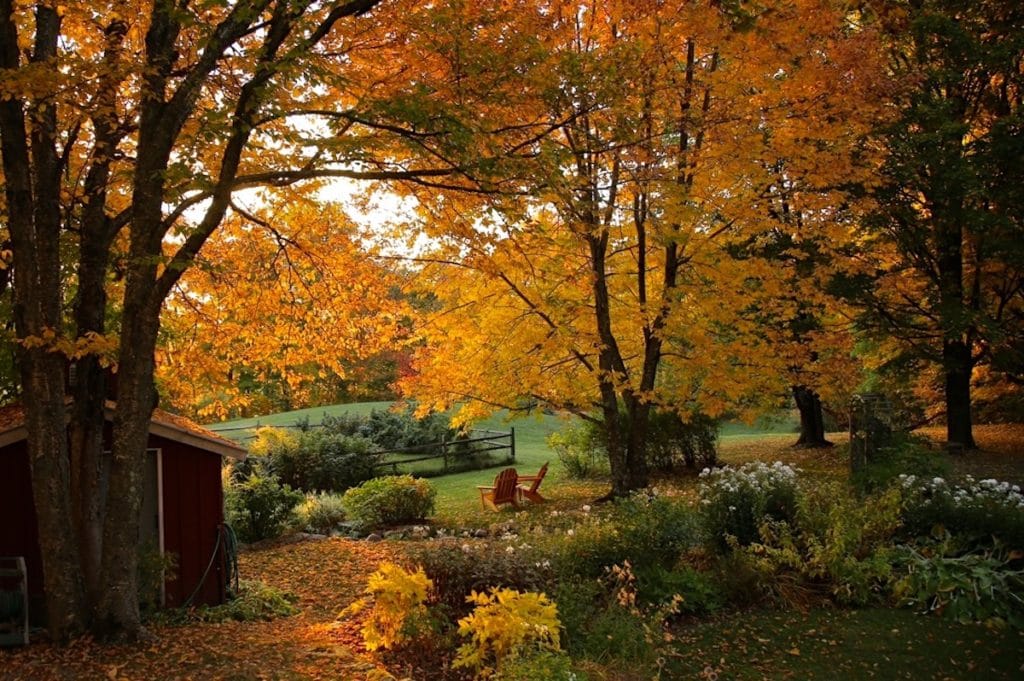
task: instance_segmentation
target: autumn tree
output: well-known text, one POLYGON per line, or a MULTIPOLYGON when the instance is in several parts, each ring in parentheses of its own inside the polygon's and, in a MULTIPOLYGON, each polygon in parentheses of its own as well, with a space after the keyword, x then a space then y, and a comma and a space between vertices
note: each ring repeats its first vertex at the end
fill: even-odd
MULTIPOLYGON (((430 321, 416 374, 405 388, 435 409, 464 401, 462 418, 471 418, 496 406, 553 405, 597 420, 606 432, 615 495, 646 485, 645 440, 652 408, 719 414, 752 403, 760 395, 777 395, 778 373, 753 370, 756 362, 742 352, 736 326, 744 292, 720 274, 733 266, 726 245, 766 228, 773 218, 762 205, 775 180, 774 161, 783 157, 796 175, 812 174, 825 185, 849 170, 848 151, 858 132, 850 93, 866 94, 872 74, 868 33, 844 32, 844 14, 825 3, 806 2, 751 13, 713 3, 551 3, 527 19, 544 57, 519 80, 525 116, 545 116, 553 132, 534 145, 520 196, 504 196, 470 207, 447 200, 428 219, 445 225, 447 239, 424 274, 445 305, 430 321)), ((744 263, 739 281, 754 278, 778 287, 778 280, 762 260, 744 263)), ((837 195, 823 192, 802 206, 822 217, 837 195)), ((451 51, 468 59, 472 44, 451 51)))
POLYGON ((402 282, 391 261, 377 258, 371 234, 364 234, 340 208, 293 190, 278 196, 266 196, 248 206, 236 197, 236 211, 204 248, 166 303, 157 355, 157 383, 172 403, 208 419, 252 411, 253 407, 267 411, 293 409, 331 401, 334 396, 319 393, 325 386, 337 388, 363 362, 377 360, 401 347, 413 312, 400 294, 402 282), (258 387, 279 386, 285 405, 274 404, 258 387))
POLYGON ((431 117, 408 123, 401 107, 370 107, 365 101, 390 96, 408 81, 390 51, 397 37, 374 18, 383 10, 401 12, 399 2, 386 3, 372 12, 379 0, 250 0, 235 3, 182 0, 118 0, 65 4, 1 0, 0 11, 0 141, 3 163, 4 212, 10 245, 18 360, 51 629, 58 639, 87 627, 101 634, 139 634, 136 573, 142 455, 155 396, 153 375, 162 306, 207 241, 233 209, 232 197, 245 187, 294 185, 311 179, 338 177, 472 185, 454 161, 435 157, 430 167, 408 165, 404 144, 420 147, 419 129, 439 123, 431 117), (108 363, 117 367, 117 400, 109 455, 102 440, 108 363), (70 446, 65 419, 68 374, 71 381, 70 446))
POLYGON ((865 311, 861 321, 885 346, 941 369, 948 443, 973 449, 971 381, 977 366, 1019 380, 1024 336, 1024 251, 1020 240, 1024 204, 1018 167, 1024 148, 1024 70, 1024 11, 1019 2, 996 0, 968 4, 936 0, 909 3, 870 3, 874 18, 885 28, 890 47, 891 67, 905 87, 893 98, 900 115, 880 132, 888 153, 879 182, 869 188, 877 208, 865 222, 866 244, 873 254, 871 270, 845 283, 859 283, 858 297, 865 311))

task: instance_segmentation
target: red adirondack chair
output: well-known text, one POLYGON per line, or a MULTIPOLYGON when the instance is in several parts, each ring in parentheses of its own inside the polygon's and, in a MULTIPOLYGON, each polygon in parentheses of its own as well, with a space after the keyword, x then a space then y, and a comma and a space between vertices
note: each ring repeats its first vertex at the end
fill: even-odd
POLYGON ((518 476, 515 468, 509 468, 500 472, 496 477, 492 486, 477 486, 481 496, 481 504, 484 509, 489 506, 497 512, 499 504, 511 504, 518 509, 520 498, 520 491, 517 486, 518 476))
POLYGON ((536 475, 518 477, 518 486, 521 496, 522 496, 534 503, 541 503, 547 500, 537 491, 546 474, 548 469, 547 461, 539 470, 536 475), (529 486, 525 486, 521 483, 529 483, 529 486))

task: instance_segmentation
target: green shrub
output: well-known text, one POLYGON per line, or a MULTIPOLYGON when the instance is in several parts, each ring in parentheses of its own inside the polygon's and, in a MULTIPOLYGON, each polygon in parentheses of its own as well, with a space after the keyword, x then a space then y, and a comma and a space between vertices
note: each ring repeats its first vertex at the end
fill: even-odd
POLYGON ((368 416, 343 415, 335 417, 325 415, 321 426, 324 432, 339 435, 364 438, 372 442, 380 450, 409 449, 413 451, 419 446, 457 439, 458 433, 449 427, 447 415, 439 414, 431 414, 422 418, 415 418, 411 407, 403 411, 373 410, 368 416))
POLYGON ((470 608, 465 599, 473 592, 483 592, 492 588, 501 587, 522 591, 549 592, 554 582, 550 562, 535 548, 519 544, 490 541, 448 539, 412 546, 411 560, 422 567, 433 582, 435 600, 453 620, 468 614, 470 608))
POLYGON ((736 468, 704 469, 701 473, 700 500, 700 513, 707 537, 712 547, 720 552, 728 552, 732 544, 730 536, 738 546, 745 546, 759 540, 759 527, 767 520, 792 522, 795 518, 797 490, 796 470, 778 461, 771 465, 760 462, 751 462, 736 468))
POLYGON ((376 465, 380 463, 381 457, 376 451, 373 442, 363 437, 341 435, 322 430, 316 429, 300 433, 293 447, 280 447, 270 457, 271 467, 284 484, 309 492, 321 491, 342 492, 373 477, 376 465))
POLYGON ((225 490, 225 506, 227 519, 241 541, 248 542, 279 536, 285 527, 289 525, 294 517, 294 508, 303 498, 302 494, 292 490, 288 485, 281 485, 277 477, 272 473, 257 469, 244 479, 230 483, 225 490))
POLYGON ((619 604, 597 579, 576 579, 559 581, 554 596, 565 631, 562 644, 574 659, 587 659, 604 662, 613 656, 618 660, 626 662, 648 661, 651 655, 642 622, 626 608, 619 604))
POLYGON ((656 670, 659 658, 664 654, 666 646, 665 629, 667 620, 678 612, 679 599, 674 597, 670 603, 652 607, 645 607, 637 601, 637 582, 630 565, 626 564, 608 569, 600 580, 576 579, 562 581, 554 592, 560 616, 565 628, 564 644, 574 659, 589 659, 600 663, 608 669, 623 673, 625 678, 659 678, 656 670))
POLYGON ((553 652, 547 651, 534 654, 521 656, 507 660, 502 664, 497 674, 492 677, 493 681, 586 681, 589 677, 582 671, 574 670, 571 657, 562 652, 553 652))
POLYGON ((903 557, 904 576, 895 583, 893 592, 899 604, 927 613, 937 613, 960 622, 977 621, 996 626, 1007 624, 1018 629, 1024 628, 1024 571, 1010 569, 1010 562, 990 551, 949 557, 940 554, 927 556, 905 547, 903 557))
POLYGON ((436 490, 428 481, 407 475, 401 476, 384 476, 367 481, 357 487, 350 488, 342 497, 342 505, 348 518, 366 529, 416 521, 426 518, 433 513, 436 490))
POLYGON ((245 622, 258 621, 267 621, 296 614, 300 610, 295 606, 299 599, 295 595, 278 589, 259 581, 241 580, 238 597, 221 605, 215 606, 203 606, 195 610, 192 618, 207 622, 241 621, 245 622))
POLYGON ((659 565, 641 566, 636 568, 638 599, 647 604, 662 605, 672 602, 675 597, 680 596, 679 613, 695 615, 706 615, 721 609, 725 603, 725 596, 716 577, 712 573, 698 571, 689 566, 684 565, 673 569, 668 569, 659 565))
POLYGON ((561 431, 550 434, 546 440, 547 444, 557 455, 568 477, 575 479, 585 479, 597 477, 606 477, 609 473, 609 463, 603 436, 600 430, 583 421, 575 421, 561 431))
POLYGON ((912 475, 904 475, 899 478, 903 499, 902 511, 903 537, 908 539, 928 537, 937 531, 946 531, 968 548, 983 548, 992 546, 994 541, 1013 549, 1024 550, 1024 496, 1018 486, 992 479, 977 481, 968 475, 960 485, 939 477, 922 479, 912 475))
POLYGON ((865 499, 856 499, 838 485, 823 485, 799 494, 796 522, 767 521, 761 525, 759 541, 739 550, 740 557, 748 561, 748 569, 755 574, 761 591, 771 600, 789 607, 806 607, 813 598, 826 595, 842 604, 862 605, 877 599, 886 592, 892 575, 893 550, 892 541, 899 524, 899 496, 894 490, 865 499))
POLYGON ((150 613, 158 609, 161 604, 160 598, 165 581, 171 581, 175 579, 177 568, 177 554, 172 552, 161 552, 158 547, 148 544, 139 548, 137 570, 138 588, 140 609, 145 612, 150 613))
POLYGON ((926 439, 897 433, 892 444, 881 449, 872 460, 868 462, 852 476, 851 480, 855 488, 863 494, 867 494, 879 491, 895 483, 901 475, 912 475, 918 478, 944 477, 948 472, 949 466, 947 458, 930 447, 926 439))
POLYGON ((297 520, 298 527, 305 531, 322 534, 328 534, 337 527, 345 518, 345 513, 340 495, 325 493, 319 494, 307 494, 305 498, 296 508, 297 520))
POLYGON ((701 414, 692 414, 685 420, 673 411, 654 411, 650 415, 647 437, 647 455, 649 467, 663 471, 671 471, 683 468, 698 470, 716 465, 719 425, 717 421, 701 414))
POLYGON ((601 514, 591 517, 556 537, 546 540, 550 544, 556 569, 564 578, 573 577, 596 578, 604 574, 607 568, 627 561, 634 565, 671 567, 684 552, 693 546, 699 539, 699 523, 693 511, 683 501, 637 493, 627 498, 617 500, 611 508, 601 514))

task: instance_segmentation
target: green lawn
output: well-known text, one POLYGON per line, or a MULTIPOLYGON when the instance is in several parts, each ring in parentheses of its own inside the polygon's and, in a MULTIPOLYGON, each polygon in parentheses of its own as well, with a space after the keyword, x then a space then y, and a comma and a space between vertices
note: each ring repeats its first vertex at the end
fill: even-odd
MULTIPOLYGON (((549 476, 542 485, 541 491, 559 489, 553 496, 561 498, 563 505, 577 506, 603 494, 608 489, 605 482, 574 482, 566 479, 557 456, 547 447, 546 438, 570 422, 566 418, 545 414, 509 419, 507 411, 500 411, 491 417, 476 424, 476 428, 505 431, 514 428, 516 444, 516 467, 523 474, 536 472, 546 461, 550 464, 549 476)), ((444 522, 475 525, 493 522, 493 514, 480 514, 478 486, 491 484, 499 468, 465 472, 430 478, 438 492, 438 519, 444 522)), ((336 416, 346 414, 367 415, 373 410, 390 409, 390 402, 367 402, 317 407, 265 416, 242 419, 209 425, 210 429, 243 443, 253 437, 257 426, 292 426, 308 417, 310 424, 318 424, 325 415, 336 416)), ((766 439, 782 444, 794 440, 796 423, 791 414, 785 413, 778 418, 760 421, 751 425, 740 422, 730 422, 723 425, 721 432, 723 451, 729 452, 730 446, 742 447, 745 443, 766 439)))

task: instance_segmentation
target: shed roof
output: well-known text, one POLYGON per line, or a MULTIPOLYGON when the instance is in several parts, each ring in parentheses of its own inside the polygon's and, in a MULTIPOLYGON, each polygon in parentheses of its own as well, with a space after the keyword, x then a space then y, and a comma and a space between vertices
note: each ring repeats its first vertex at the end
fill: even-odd
MULTIPOLYGON (((240 460, 245 458, 247 450, 239 444, 197 424, 186 418, 158 409, 154 410, 151 418, 149 432, 154 435, 224 456, 240 460)), ((26 439, 27 435, 24 406, 20 404, 13 404, 0 408, 0 447, 26 439)), ((108 400, 106 404, 107 420, 111 420, 116 405, 108 400)))

